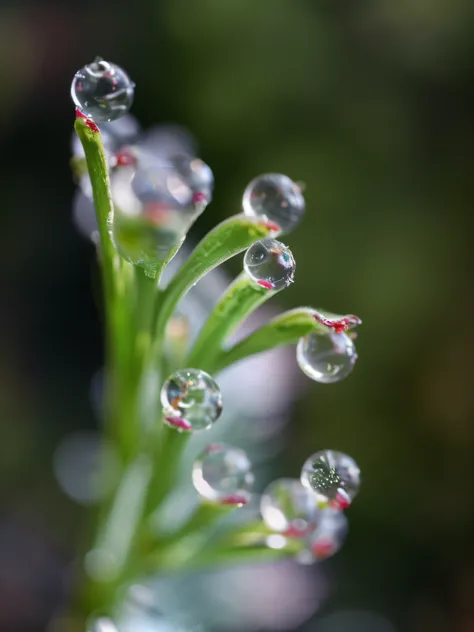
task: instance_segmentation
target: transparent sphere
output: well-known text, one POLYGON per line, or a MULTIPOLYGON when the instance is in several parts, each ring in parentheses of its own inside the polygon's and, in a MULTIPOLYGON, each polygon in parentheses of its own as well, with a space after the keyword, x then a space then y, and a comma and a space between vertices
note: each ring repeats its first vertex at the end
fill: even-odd
POLYGON ((317 528, 306 537, 306 547, 297 556, 297 560, 304 564, 309 564, 329 558, 341 549, 347 536, 349 530, 347 516, 342 512, 330 508, 326 508, 321 511, 317 528))
POLYGON ((164 419, 167 424, 180 430, 201 430, 209 428, 218 418, 222 411, 222 396, 218 385, 210 375, 199 369, 180 369, 168 378, 161 389, 161 401, 164 411, 164 419))
POLYGON ((185 155, 177 155, 172 158, 172 163, 178 174, 187 185, 192 192, 194 202, 202 202, 209 203, 212 198, 212 194, 214 183, 214 178, 212 170, 205 162, 200 159, 185 155))
POLYGON ((245 452, 241 449, 221 443, 214 443, 208 445, 198 457, 194 463, 192 477, 194 486, 200 495, 205 499, 223 504, 240 505, 246 504, 250 498, 250 494, 254 481, 254 477, 251 471, 251 464, 245 452))
POLYGON ((297 361, 302 371, 313 380, 322 383, 330 383, 339 382, 350 374, 358 358, 354 343, 347 334, 331 332, 327 334, 320 334, 312 333, 300 339, 297 346, 297 361))
POLYGON ((322 450, 309 457, 304 464, 301 473, 301 481, 304 486, 316 493, 317 501, 321 503, 327 503, 337 509, 343 509, 349 505, 360 489, 360 470, 356 462, 349 456, 341 452, 330 450, 322 450))
POLYGON ((97 58, 95 61, 85 66, 75 74, 71 87, 71 96, 77 108, 86 115, 98 122, 106 122, 113 121, 125 115, 129 111, 133 101, 135 85, 123 69, 115 64, 97 58))
POLYGON ((271 483, 264 491, 261 498, 260 511, 266 525, 274 531, 281 532, 290 537, 302 537, 315 529, 318 523, 320 511, 313 493, 301 484, 300 480, 288 478, 281 478, 271 483))
POLYGON ((296 263, 290 250, 283 244, 275 239, 267 238, 253 244, 246 252, 244 259, 244 270, 255 283, 267 289, 276 290, 283 289, 293 282, 296 265, 296 263))
POLYGON ((243 208, 245 215, 259 217, 274 222, 279 225, 282 233, 287 233, 293 230, 301 221, 305 212, 305 201, 299 186, 284 174, 264 174, 251 181, 244 192, 243 201, 243 208))

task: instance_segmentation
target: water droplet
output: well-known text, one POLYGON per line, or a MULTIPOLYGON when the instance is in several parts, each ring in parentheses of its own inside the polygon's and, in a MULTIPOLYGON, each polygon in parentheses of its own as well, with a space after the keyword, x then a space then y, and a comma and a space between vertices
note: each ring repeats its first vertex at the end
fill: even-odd
POLYGON ((296 263, 290 250, 283 244, 275 239, 267 238, 253 244, 247 251, 244 258, 244 270, 255 283, 264 288, 274 290, 279 290, 288 286, 294 279, 294 275, 296 263))
POLYGON ((192 193, 192 199, 194 202, 209 203, 212 198, 212 194, 214 183, 214 177, 211 168, 199 158, 195 158, 185 155, 177 155, 172 158, 173 165, 184 182, 186 182, 192 193))
POLYGON ((88 622, 87 627, 87 632, 118 632, 118 628, 112 620, 106 617, 100 617, 92 620, 88 622))
POLYGON ((297 361, 302 371, 309 377, 317 382, 326 383, 338 382, 346 377, 351 373, 358 358, 353 340, 345 333, 330 332, 326 334, 320 334, 312 333, 300 339, 297 346, 297 361))
POLYGON ((180 430, 201 430, 209 428, 218 418, 222 411, 222 399, 219 387, 212 377, 200 369, 182 369, 177 371, 166 380, 161 391, 161 401, 164 411, 164 419, 167 424, 180 430))
POLYGON ((264 491, 261 498, 260 509, 265 524, 272 530, 283 533, 289 537, 302 537, 314 530, 317 525, 320 512, 314 494, 300 483, 299 479, 283 478, 271 483, 264 491))
POLYGON ((249 501, 254 479, 251 469, 251 464, 245 452, 241 449, 221 443, 214 443, 208 445, 198 457, 194 463, 192 476, 194 487, 203 498, 223 504, 242 506, 249 501))
POLYGON ((248 216, 254 216, 274 222, 280 226, 282 234, 290 232, 302 221, 305 210, 305 202, 299 186, 284 174, 264 174, 251 181, 244 192, 243 201, 243 211, 248 216))
POLYGON ((359 491, 360 485, 360 470, 356 462, 349 456, 341 452, 332 450, 322 450, 309 457, 304 464, 301 473, 301 481, 304 486, 316 492, 317 502, 329 504, 336 509, 344 509, 350 504, 359 491))
POLYGON ((85 66, 75 74, 71 87, 71 96, 77 108, 86 115, 96 121, 113 121, 127 114, 132 104, 134 95, 134 84, 124 70, 115 64, 97 58, 95 61, 85 66))
POLYGON ((341 549, 348 534, 348 521, 346 515, 342 512, 330 508, 326 508, 321 511, 317 528, 306 537, 306 547, 297 554, 297 561, 304 564, 309 564, 329 558, 341 549))

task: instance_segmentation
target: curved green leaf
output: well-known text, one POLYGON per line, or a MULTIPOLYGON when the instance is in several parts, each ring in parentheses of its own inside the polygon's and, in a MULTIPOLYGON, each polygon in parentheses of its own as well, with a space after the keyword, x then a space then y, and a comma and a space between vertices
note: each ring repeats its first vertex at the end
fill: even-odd
POLYGON ((210 231, 195 248, 166 289, 162 291, 156 327, 155 345, 153 351, 153 355, 160 352, 167 324, 181 298, 186 294, 193 285, 208 272, 235 255, 245 250, 255 242, 278 233, 278 226, 271 222, 267 222, 248 217, 242 214, 229 218, 210 231))
POLYGON ((244 271, 229 287, 223 295, 205 324, 186 361, 186 366, 197 367, 212 373, 214 360, 221 352, 221 346, 229 335, 243 322, 246 317, 260 305, 278 292, 257 286, 244 271))

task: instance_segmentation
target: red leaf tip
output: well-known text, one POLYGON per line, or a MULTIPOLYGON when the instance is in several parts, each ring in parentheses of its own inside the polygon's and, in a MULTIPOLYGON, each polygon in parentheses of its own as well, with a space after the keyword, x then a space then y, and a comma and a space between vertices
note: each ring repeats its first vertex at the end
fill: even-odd
POLYGON ((266 289, 270 290, 274 289, 274 287, 273 283, 270 282, 265 280, 259 280, 258 279, 257 284, 266 289))
POLYGON ((281 230, 280 226, 276 223, 272 221, 267 221, 262 224, 271 231, 274 232, 280 232, 281 230))
POLYGON ((243 496, 237 495, 229 495, 219 500, 219 504, 224 505, 232 505, 241 506, 247 504, 247 500, 248 499, 243 496))
POLYGON ((82 112, 81 112, 77 107, 75 111, 76 117, 76 118, 80 118, 85 119, 86 125, 88 127, 94 132, 99 133, 99 129, 97 125, 82 112))

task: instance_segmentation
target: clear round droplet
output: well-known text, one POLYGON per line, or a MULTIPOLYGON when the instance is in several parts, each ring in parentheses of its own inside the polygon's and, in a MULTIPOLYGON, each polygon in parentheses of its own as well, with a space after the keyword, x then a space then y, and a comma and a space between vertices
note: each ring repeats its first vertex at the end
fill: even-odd
POLYGON ((284 288, 293 282, 296 265, 295 260, 290 250, 282 243, 274 239, 268 238, 253 244, 247 251, 244 257, 244 270, 254 282, 260 286, 270 290, 279 290, 284 288))
POLYGON ((274 222, 279 225, 282 233, 289 233, 299 224, 305 214, 305 201, 299 186, 287 176, 282 174, 264 174, 251 181, 244 192, 243 201, 243 208, 245 215, 257 217, 274 222))
POLYGON ((224 504, 243 506, 250 500, 250 495, 254 481, 254 477, 251 470, 251 464, 244 450, 222 443, 214 443, 208 445, 198 457, 194 463, 192 477, 194 486, 200 495, 207 500, 224 504))
POLYGON ((161 401, 164 412, 164 421, 169 425, 179 430, 191 431, 207 429, 217 420, 222 411, 222 396, 218 385, 210 375, 200 369, 182 369, 177 371, 166 380, 161 391, 161 401))
POLYGON ((195 203, 207 203, 211 202, 214 183, 214 177, 211 168, 201 159, 185 155, 177 155, 172 158, 172 162, 179 176, 186 182, 192 193, 192 201, 195 203))
POLYGON ((108 122, 113 121, 125 115, 129 111, 133 101, 135 85, 124 70, 115 64, 97 58, 95 61, 85 66, 75 74, 71 87, 71 96, 77 108, 86 115, 98 122, 108 122))
POLYGON ((349 528, 347 517, 343 512, 330 508, 326 508, 321 511, 318 527, 306 537, 306 547, 297 554, 297 561, 304 564, 309 564, 327 559, 336 553, 342 548, 348 533, 349 528))
POLYGON ((320 334, 312 333, 300 339, 297 346, 297 361, 302 371, 313 380, 322 383, 332 383, 339 382, 350 374, 353 369, 358 358, 353 340, 345 333, 331 332, 327 334, 320 334))
POLYGON ((319 520, 320 511, 313 493, 301 484, 300 480, 288 478, 281 478, 271 483, 264 491, 261 498, 260 511, 265 524, 274 531, 280 532, 289 537, 303 537, 315 529, 319 520))
POLYGON ((356 462, 349 456, 341 452, 332 450, 322 450, 309 457, 304 464, 301 473, 301 481, 304 486, 314 492, 319 503, 331 505, 334 509, 343 509, 350 505, 360 488, 360 470, 356 462))

